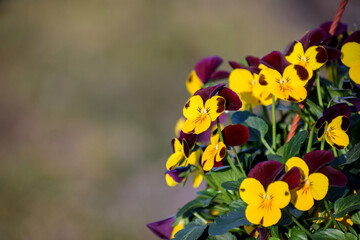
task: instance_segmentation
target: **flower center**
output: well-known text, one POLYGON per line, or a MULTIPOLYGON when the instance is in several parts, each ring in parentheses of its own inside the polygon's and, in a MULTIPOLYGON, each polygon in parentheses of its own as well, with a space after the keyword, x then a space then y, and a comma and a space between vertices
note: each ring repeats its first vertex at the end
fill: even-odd
POLYGON ((204 107, 201 111, 202 114, 207 114, 207 112, 205 108, 204 107))
POLYGON ((305 63, 307 62, 306 57, 304 55, 301 59, 302 62, 305 63))
POLYGON ((271 200, 270 196, 265 193, 263 196, 262 205, 261 203, 262 208, 269 209, 271 208, 271 200))
POLYGON ((285 84, 286 82, 286 80, 282 78, 280 81, 280 84, 285 84))
POLYGON ((252 81, 252 85, 255 85, 257 81, 255 79, 252 81))

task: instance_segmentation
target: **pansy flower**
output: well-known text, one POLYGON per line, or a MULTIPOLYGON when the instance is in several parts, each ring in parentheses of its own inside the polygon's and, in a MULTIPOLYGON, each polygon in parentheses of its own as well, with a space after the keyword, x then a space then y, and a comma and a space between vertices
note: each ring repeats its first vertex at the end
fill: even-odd
POLYGON ((263 58, 262 61, 267 65, 269 61, 275 64, 266 69, 261 70, 259 80, 260 84, 267 87, 270 92, 276 97, 287 101, 302 102, 307 96, 307 91, 304 87, 309 79, 309 75, 307 70, 301 65, 288 64, 283 55, 279 52, 273 52, 263 58))
POLYGON ((323 111, 323 115, 317 122, 315 126, 319 129, 317 135, 319 141, 325 137, 326 142, 330 145, 338 149, 342 149, 346 147, 349 143, 349 138, 346 132, 348 130, 350 123, 349 119, 350 117, 350 107, 345 103, 339 103, 323 111))
POLYGON ((356 31, 347 38, 344 43, 341 49, 342 54, 341 59, 344 65, 350 68, 349 71, 349 75, 352 80, 357 84, 360 84, 360 31, 356 31))
POLYGON ((212 80, 226 78, 230 75, 227 71, 216 71, 216 69, 220 66, 223 61, 220 57, 216 56, 210 56, 202 59, 195 65, 195 69, 190 73, 186 81, 186 87, 190 94, 192 95, 198 90, 205 84, 209 81, 212 80))
POLYGON ((314 200, 322 200, 327 194, 329 186, 336 186, 338 187, 345 186, 347 182, 346 176, 340 171, 330 166, 329 163, 335 158, 331 151, 325 150, 316 150, 305 154, 304 159, 297 157, 290 158, 285 164, 285 171, 289 171, 291 168, 296 167, 301 170, 301 182, 295 189, 291 190, 291 201, 298 210, 305 211, 309 210, 314 204, 314 200))
POLYGON ((216 136, 218 137, 212 137, 211 140, 211 144, 207 146, 202 156, 201 163, 203 167, 204 171, 210 171, 213 167, 215 162, 219 162, 225 157, 226 153, 226 147, 224 143, 220 141, 218 135, 216 136))
POLYGON ((300 41, 294 41, 288 48, 285 52, 285 57, 289 62, 293 64, 297 64, 303 66, 307 70, 309 74, 309 78, 313 77, 313 72, 321 67, 325 64, 328 59, 327 52, 324 47, 320 46, 316 46, 319 40, 325 39, 325 33, 320 27, 309 32, 301 39, 308 44, 304 44, 300 41), (318 35, 318 41, 311 41, 311 37, 314 37, 318 35))
POLYGON ((259 83, 259 75, 250 71, 247 69, 240 68, 236 68, 230 73, 229 80, 229 87, 238 94, 243 103, 243 107, 246 107, 246 105, 256 106, 261 104, 265 105, 269 105, 272 101, 271 94, 267 89, 267 88, 259 83))
POLYGON ((188 142, 184 138, 180 143, 179 139, 175 138, 172 140, 172 144, 174 152, 168 159, 166 165, 167 170, 168 170, 172 169, 180 164, 182 159, 184 158, 186 159, 189 157, 190 153, 190 148, 188 142))
POLYGON ((183 220, 180 220, 173 228, 172 224, 173 225, 175 221, 175 217, 170 217, 163 220, 147 224, 147 227, 156 235, 160 238, 169 240, 173 238, 177 232, 184 228, 185 225, 183 220))
POLYGON ((290 190, 289 186, 298 184, 299 180, 299 172, 295 167, 292 173, 298 176, 295 178, 288 176, 287 179, 295 182, 295 184, 291 183, 289 184, 284 181, 275 181, 275 180, 283 169, 283 165, 281 163, 274 161, 266 161, 258 164, 249 172, 248 177, 242 181, 239 190, 240 196, 244 202, 248 204, 245 211, 245 215, 248 221, 254 224, 266 227, 274 225, 281 219, 281 209, 286 207, 290 201, 290 190))

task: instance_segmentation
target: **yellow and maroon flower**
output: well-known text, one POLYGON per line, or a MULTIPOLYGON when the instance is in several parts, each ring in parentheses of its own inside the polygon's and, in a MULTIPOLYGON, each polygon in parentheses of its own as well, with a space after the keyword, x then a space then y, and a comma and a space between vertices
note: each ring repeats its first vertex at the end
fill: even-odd
POLYGON ((289 64, 281 53, 277 51, 274 51, 261 59, 261 63, 268 67, 260 71, 259 83, 267 88, 274 96, 283 100, 289 101, 300 102, 304 100, 307 96, 307 92, 305 88, 306 83, 309 79, 309 75, 307 70, 303 66, 299 65, 289 64))
POLYGON ((360 31, 356 31, 347 38, 344 43, 341 49, 342 54, 341 59, 344 65, 350 68, 349 71, 349 75, 352 80, 357 84, 360 84, 360 31))
POLYGON ((297 176, 293 177, 289 176, 285 178, 293 183, 290 183, 280 180, 275 181, 283 169, 283 165, 281 163, 274 161, 266 161, 258 164, 248 173, 248 178, 244 179, 240 186, 239 190, 240 196, 244 202, 248 204, 245 211, 245 215, 248 221, 252 223, 252 224, 261 225, 265 227, 271 226, 277 223, 281 217, 281 209, 286 207, 290 201, 290 185, 296 185, 299 183, 300 173, 296 167, 291 173, 297 176))
POLYGON ((216 69, 220 66, 223 61, 220 57, 216 56, 210 56, 202 59, 195 65, 195 69, 190 73, 186 81, 186 87, 190 94, 193 95, 197 90, 201 89, 201 87, 209 81, 212 80, 227 78, 229 76, 229 72, 225 71, 216 71, 216 69))
POLYGON ((314 200, 322 200, 327 194, 329 186, 340 187, 345 186, 347 182, 347 177, 340 171, 330 166, 329 163, 335 158, 331 151, 325 150, 316 150, 305 154, 304 159, 297 157, 293 157, 288 160, 285 165, 285 171, 289 171, 291 168, 296 167, 301 170, 301 180, 299 185, 295 189, 291 190, 291 201, 298 210, 305 211, 309 210, 314 204, 314 200))
POLYGON ((315 126, 319 129, 317 135, 319 141, 325 137, 326 142, 337 149, 342 149, 346 147, 349 143, 349 138, 346 132, 348 130, 350 123, 349 119, 350 117, 350 107, 345 103, 339 103, 323 111, 323 115, 317 122, 315 126))

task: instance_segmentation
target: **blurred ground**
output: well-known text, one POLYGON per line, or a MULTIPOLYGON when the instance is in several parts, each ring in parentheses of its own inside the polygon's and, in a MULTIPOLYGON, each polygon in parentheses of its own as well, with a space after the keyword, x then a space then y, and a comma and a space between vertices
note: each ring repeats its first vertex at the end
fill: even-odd
MULTIPOLYGON (((319 0, 315 1, 291 1, 279 0, 270 2, 230 0, 225 1, 205 0, 184 1, 168 0, 88 0, 56 1, 36 0, 30 1, 2 0, 0 7, 0 239, 88 239, 157 239, 145 226, 148 222, 159 220, 175 213, 176 209, 194 197, 194 190, 189 186, 184 189, 167 187, 164 180, 165 161, 171 153, 170 141, 173 136, 173 127, 181 112, 188 95, 185 88, 185 79, 197 61, 205 56, 218 55, 226 60, 238 60, 249 54, 261 57, 273 50, 282 50, 290 41, 300 38, 304 32, 332 19, 340 1, 319 0)), ((360 1, 350 1, 342 21, 360 26, 360 1)), ((230 69, 225 63, 222 69, 230 69)))

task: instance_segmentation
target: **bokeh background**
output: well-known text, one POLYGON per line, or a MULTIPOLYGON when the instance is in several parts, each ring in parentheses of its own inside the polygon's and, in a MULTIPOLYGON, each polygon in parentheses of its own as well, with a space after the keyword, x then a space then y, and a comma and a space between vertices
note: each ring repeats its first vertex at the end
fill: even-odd
MULTIPOLYGON (((174 124, 181 114, 183 105, 189 96, 185 88, 185 80, 197 61, 205 56, 218 55, 225 60, 239 60, 247 55, 263 56, 273 50, 282 50, 291 41, 300 38, 304 32, 332 19, 340 1, 330 0, 289 1, 285 0, 265 1, 217 0, 89 0, 85 1, 77 0, 1 0, 0 5, 0 239, 35 239, 39 240, 60 239, 157 239, 146 227, 146 223, 162 219, 175 213, 177 209, 196 195, 191 186, 170 188, 164 181, 165 162, 171 153, 170 141, 174 134, 174 124)), ((350 29, 360 28, 360 0, 350 0, 342 20, 348 23, 350 29)), ((221 69, 230 69, 225 61, 221 69)))

